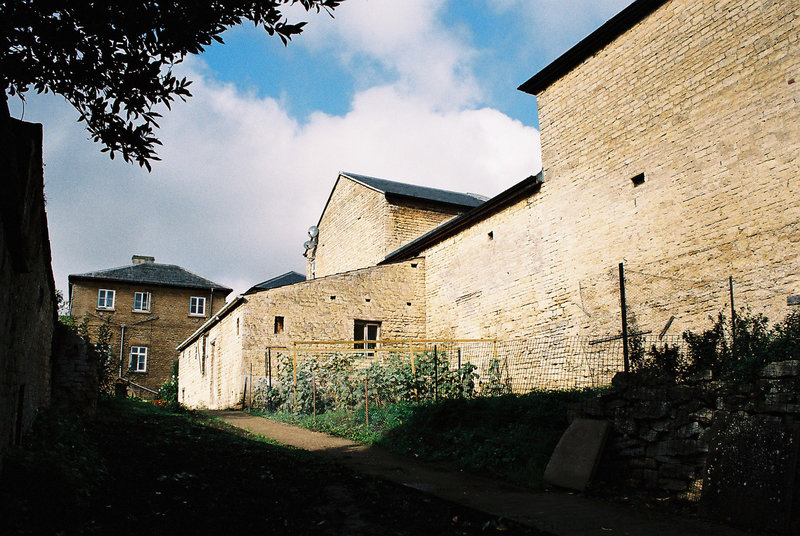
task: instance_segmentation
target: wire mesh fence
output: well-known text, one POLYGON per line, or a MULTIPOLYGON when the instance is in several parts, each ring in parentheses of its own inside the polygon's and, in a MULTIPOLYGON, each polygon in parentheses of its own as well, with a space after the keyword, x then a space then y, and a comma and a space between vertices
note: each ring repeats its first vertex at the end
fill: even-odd
MULTIPOLYGON (((318 414, 331 409, 356 409, 399 402, 420 402, 526 393, 537 390, 568 390, 610 386, 613 376, 624 369, 623 340, 621 336, 598 339, 577 336, 558 338, 545 337, 504 341, 488 339, 454 340, 336 341, 302 341, 290 348, 273 348, 265 353, 264 374, 248 375, 242 382, 253 387, 245 395, 245 404, 256 409, 279 409, 318 414)), ((628 345, 645 350, 654 345, 681 345, 678 337, 648 337, 634 333, 628 345)))

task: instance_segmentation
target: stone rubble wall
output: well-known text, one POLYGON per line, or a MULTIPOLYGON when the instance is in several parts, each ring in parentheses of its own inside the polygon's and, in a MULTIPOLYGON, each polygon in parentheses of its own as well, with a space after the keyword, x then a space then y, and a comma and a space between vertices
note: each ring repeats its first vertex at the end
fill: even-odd
POLYGON ((612 430, 599 469, 598 478, 651 496, 689 501, 699 501, 709 451, 712 420, 718 411, 744 416, 768 416, 788 423, 800 417, 800 360, 771 363, 763 369, 759 378, 751 382, 733 383, 713 381, 707 376, 680 383, 664 379, 658 381, 644 380, 632 374, 619 373, 613 380, 613 389, 597 398, 573 408, 570 418, 581 417, 607 419, 612 423, 612 430))
POLYGON ((74 413, 79 413, 93 415, 96 410, 99 393, 100 356, 93 346, 61 324, 56 324, 55 341, 52 359, 53 363, 52 378, 52 406, 74 413))

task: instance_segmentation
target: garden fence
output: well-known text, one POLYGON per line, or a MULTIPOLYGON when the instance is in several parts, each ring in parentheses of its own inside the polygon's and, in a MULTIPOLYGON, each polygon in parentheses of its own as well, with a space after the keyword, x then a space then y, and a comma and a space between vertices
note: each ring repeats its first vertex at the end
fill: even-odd
MULTIPOLYGON (((435 401, 443 399, 528 393, 537 390, 564 390, 607 387, 616 373, 624 370, 623 341, 621 336, 596 339, 575 336, 559 338, 545 337, 514 340, 475 339, 457 340, 318 341, 301 341, 289 348, 271 348, 265 354, 264 375, 248 375, 242 382, 253 387, 245 395, 245 405, 256 408, 278 407, 316 413, 332 408, 353 408, 399 401, 435 401)), ((653 345, 681 346, 680 338, 675 336, 646 336, 634 333, 628 346, 646 349, 653 345)))

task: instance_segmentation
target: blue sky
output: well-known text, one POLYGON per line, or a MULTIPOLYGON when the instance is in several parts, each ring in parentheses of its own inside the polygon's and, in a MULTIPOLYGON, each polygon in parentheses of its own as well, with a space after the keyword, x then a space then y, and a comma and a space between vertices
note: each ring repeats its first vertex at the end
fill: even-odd
MULTIPOLYGON (((44 124, 45 188, 57 287, 66 289, 67 275, 128 264, 132 254, 154 255, 158 262, 178 264, 241 293, 252 285, 289 270, 304 271, 303 247, 308 226, 316 223, 339 170, 453 190, 494 195, 541 169, 535 99, 515 88, 630 3, 623 0, 346 0, 332 18, 288 11, 291 19, 309 20, 305 31, 286 47, 251 26, 237 27, 223 35, 226 42, 184 62, 178 69, 192 80, 193 98, 165 113, 158 135, 164 144, 152 173, 103 155, 76 121, 77 113, 58 96, 28 96, 23 119, 44 124)), ((11 99, 12 116, 22 117, 22 107, 11 99)))

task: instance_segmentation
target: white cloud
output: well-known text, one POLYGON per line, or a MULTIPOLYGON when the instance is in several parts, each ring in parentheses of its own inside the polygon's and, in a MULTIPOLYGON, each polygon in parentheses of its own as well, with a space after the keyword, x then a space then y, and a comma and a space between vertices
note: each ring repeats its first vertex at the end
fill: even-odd
POLYGON ((119 161, 110 162, 89 140, 68 106, 51 97, 30 97, 26 119, 45 122, 46 189, 57 285, 64 288, 67 274, 127 264, 132 254, 153 254, 159 262, 175 263, 241 292, 253 284, 292 269, 303 272, 302 245, 307 227, 316 223, 338 171, 348 171, 448 189, 493 195, 540 169, 538 131, 491 109, 438 109, 425 97, 392 85, 373 87, 357 94, 347 115, 337 116, 316 113, 301 124, 271 98, 261 98, 205 77, 203 65, 196 60, 186 63, 194 96, 186 103, 178 103, 164 117, 159 135, 164 145, 151 174, 119 161))
POLYGON ((480 101, 482 92, 471 68, 475 53, 456 29, 446 26, 441 16, 446 0, 349 0, 336 10, 335 19, 317 17, 304 34, 301 42, 317 51, 333 51, 344 64, 349 65, 359 87, 366 88, 375 84, 376 79, 392 83, 396 90, 426 100, 432 107, 449 110, 472 105, 480 101))

